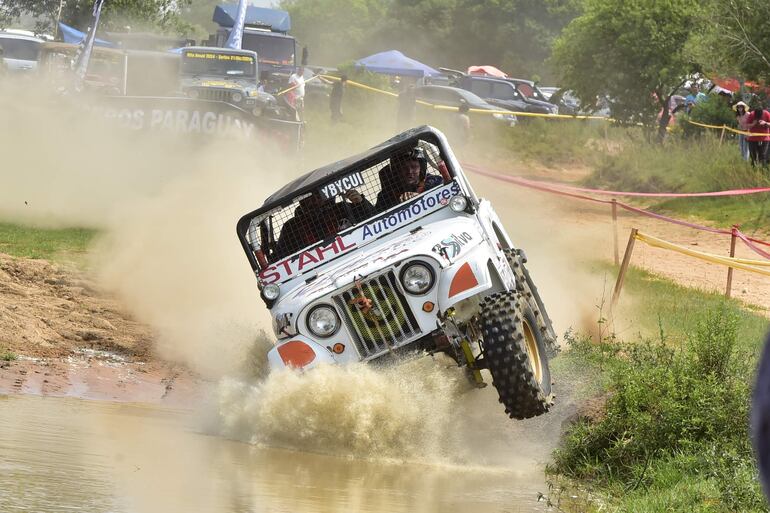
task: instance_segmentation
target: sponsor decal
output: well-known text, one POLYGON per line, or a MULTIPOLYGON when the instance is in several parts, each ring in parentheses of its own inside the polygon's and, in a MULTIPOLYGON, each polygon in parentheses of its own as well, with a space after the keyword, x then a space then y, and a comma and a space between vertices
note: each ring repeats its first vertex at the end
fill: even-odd
POLYGON ((102 109, 98 109, 105 118, 115 120, 125 127, 134 130, 171 130, 181 133, 214 134, 249 138, 255 134, 255 124, 235 116, 219 112, 200 110, 172 109, 146 109, 114 108, 109 107, 102 109))
POLYGON ((361 172, 353 173, 326 185, 320 189, 323 196, 328 199, 334 198, 334 197, 354 188, 363 186, 365 183, 363 176, 361 172))
POLYGON ((263 270, 259 275, 260 280, 265 284, 277 283, 323 263, 327 260, 346 252, 356 246, 355 242, 346 244, 342 237, 337 236, 336 239, 326 246, 320 246, 312 248, 292 257, 272 265, 263 270))
POLYGON ((414 201, 405 205, 387 216, 383 217, 363 226, 363 240, 379 235, 389 230, 410 222, 414 219, 438 207, 445 206, 451 197, 461 192, 459 184, 453 182, 451 184, 427 193, 414 201))
POLYGON ((253 56, 243 55, 236 55, 202 52, 194 52, 190 51, 185 53, 183 57, 188 58, 211 60, 235 62, 244 62, 253 63, 254 61, 253 56))
POLYGON ((462 247, 468 244, 472 240, 472 236, 467 232, 463 232, 459 234, 453 234, 449 237, 442 240, 432 248, 432 251, 443 257, 449 262, 460 254, 462 247))
MULTIPOLYGON (((343 236, 337 236, 333 242, 325 246, 317 246, 268 267, 258 274, 262 284, 280 283, 323 264, 355 247, 361 243, 409 223, 426 214, 443 207, 451 197, 462 192, 458 183, 453 182, 439 188, 430 190, 422 196, 411 201, 390 214, 366 224, 343 236)), ((352 271, 356 271, 382 259, 391 259, 402 253, 408 252, 414 241, 427 235, 424 229, 409 240, 393 246, 385 246, 384 251, 364 259, 351 261, 349 267, 339 271, 347 275, 352 271)), ((313 285, 320 286, 320 281, 313 285)))
POLYGON ((237 84, 219 81, 204 81, 199 85, 206 87, 215 87, 231 89, 236 89, 241 87, 237 84))

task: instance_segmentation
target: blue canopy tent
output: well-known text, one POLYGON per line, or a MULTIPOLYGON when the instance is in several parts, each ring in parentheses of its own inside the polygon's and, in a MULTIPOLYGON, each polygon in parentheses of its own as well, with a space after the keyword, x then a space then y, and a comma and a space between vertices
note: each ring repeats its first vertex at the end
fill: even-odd
POLYGON ((399 51, 392 50, 379 53, 360 59, 355 63, 356 67, 361 67, 372 72, 384 74, 421 77, 426 76, 433 76, 440 75, 440 72, 426 65, 408 57, 399 51))
MULTIPOLYGON (((86 39, 86 33, 80 31, 61 22, 59 22, 60 33, 64 42, 71 44, 80 44, 86 39)), ((118 46, 111 42, 97 38, 94 42, 95 45, 100 46, 113 48, 118 46)))
MULTIPOLYGON (((267 28, 273 32, 288 33, 291 27, 290 16, 288 12, 282 10, 251 6, 247 7, 245 22, 245 26, 255 26, 267 28)), ((212 18, 215 23, 222 27, 232 27, 237 16, 238 4, 221 4, 216 7, 212 18)))

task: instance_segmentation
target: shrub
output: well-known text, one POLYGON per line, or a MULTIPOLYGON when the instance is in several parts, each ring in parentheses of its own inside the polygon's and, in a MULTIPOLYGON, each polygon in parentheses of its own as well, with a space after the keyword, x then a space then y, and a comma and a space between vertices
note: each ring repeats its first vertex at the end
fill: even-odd
POLYGON ((592 344, 584 340, 572 343, 578 348, 577 357, 587 361, 606 361, 610 379, 605 415, 593 422, 583 420, 571 427, 561 448, 556 451, 549 472, 573 478, 594 480, 611 489, 627 492, 642 486, 671 490, 670 472, 679 473, 686 479, 710 482, 701 488, 688 490, 702 500, 703 490, 712 488, 718 491, 714 511, 751 509, 765 511, 764 500, 754 478, 755 466, 749 441, 748 426, 751 366, 756 355, 739 348, 737 337, 737 316, 724 306, 704 313, 694 333, 679 347, 670 347, 661 340, 630 344, 615 342, 616 351, 607 350, 606 343, 592 344))

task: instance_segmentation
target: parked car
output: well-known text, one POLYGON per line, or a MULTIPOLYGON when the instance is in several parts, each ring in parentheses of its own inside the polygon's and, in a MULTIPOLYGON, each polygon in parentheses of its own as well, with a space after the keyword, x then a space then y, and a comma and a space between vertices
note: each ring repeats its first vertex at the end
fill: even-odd
POLYGON ((560 90, 560 88, 559 87, 547 86, 541 86, 543 87, 539 87, 539 89, 546 99, 546 100, 550 101, 551 98, 553 94, 560 90))
MULTIPOLYGON (((465 101, 470 109, 476 109, 492 111, 499 111, 501 109, 485 101, 481 98, 469 91, 459 88, 446 86, 432 85, 415 87, 415 94, 417 99, 433 104, 454 107, 459 107, 461 103, 461 99, 465 101)), ((516 114, 512 113, 495 113, 490 116, 493 119, 507 124, 511 126, 515 125, 517 122, 516 114)))
POLYGON ((454 86, 470 91, 494 106, 516 112, 521 112, 543 114, 558 114, 558 107, 546 101, 544 96, 537 88, 533 82, 521 79, 491 77, 487 76, 471 75, 458 71, 444 68, 439 69, 452 77, 454 86))
POLYGON ((28 72, 37 70, 41 49, 44 39, 35 36, 13 31, 0 31, 0 46, 3 50, 3 58, 7 71, 12 72, 28 72))

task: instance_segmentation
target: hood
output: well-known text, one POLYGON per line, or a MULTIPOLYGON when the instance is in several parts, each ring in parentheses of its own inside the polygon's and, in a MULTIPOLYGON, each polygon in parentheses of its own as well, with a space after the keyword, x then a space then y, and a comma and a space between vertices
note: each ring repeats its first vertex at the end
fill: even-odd
POLYGON ((474 219, 454 217, 426 224, 419 230, 411 233, 407 232, 368 246, 319 270, 315 275, 311 273, 293 289, 284 291, 271 310, 273 316, 285 313, 292 313, 295 317, 306 306, 318 299, 353 284, 356 278, 368 276, 389 267, 402 260, 420 256, 437 260, 442 267, 458 259, 484 240, 474 219), (462 239, 457 243, 455 237, 462 239))

